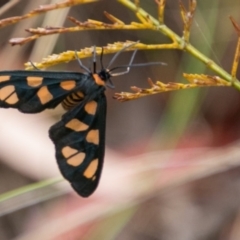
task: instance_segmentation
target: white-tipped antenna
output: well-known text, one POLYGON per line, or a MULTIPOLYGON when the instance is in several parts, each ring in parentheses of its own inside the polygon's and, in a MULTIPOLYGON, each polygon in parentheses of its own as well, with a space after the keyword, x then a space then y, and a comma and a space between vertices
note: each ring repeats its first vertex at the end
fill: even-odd
POLYGON ((78 56, 76 49, 75 52, 75 57, 77 60, 81 68, 85 70, 86 72, 91 73, 91 71, 85 66, 84 66, 82 62, 78 56))
POLYGON ((110 69, 109 68, 120 54, 126 49, 138 43, 139 41, 132 43, 127 46, 123 48, 118 52, 114 55, 107 67, 106 69, 110 69))
MULTIPOLYGON (((132 63, 130 60, 131 63, 127 65, 123 65, 121 66, 115 67, 109 70, 109 74, 110 73, 112 77, 113 76, 121 75, 121 71, 118 75, 118 73, 116 73, 117 75, 111 73, 113 71, 120 68, 126 68, 128 69, 132 67, 140 67, 147 66, 156 65, 160 65, 167 66, 167 63, 161 62, 156 62, 142 63, 130 64, 132 63)), ((129 70, 127 71, 125 72, 127 72, 131 71, 129 70)))
MULTIPOLYGON (((126 69, 127 67, 126 71, 115 73, 111 73, 111 77, 112 75, 113 77, 122 75, 127 74, 130 70, 131 65, 134 59, 137 52, 137 48, 133 53, 129 63, 130 64, 126 65, 126 69)), ((110 73, 112 70, 109 70, 110 73)))

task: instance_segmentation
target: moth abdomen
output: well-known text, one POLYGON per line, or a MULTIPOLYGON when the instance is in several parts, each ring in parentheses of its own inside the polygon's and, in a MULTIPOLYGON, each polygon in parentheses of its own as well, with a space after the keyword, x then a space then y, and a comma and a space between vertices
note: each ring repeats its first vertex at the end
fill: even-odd
POLYGON ((78 92, 74 92, 69 95, 63 100, 61 104, 62 106, 65 110, 69 110, 76 106, 77 105, 83 100, 84 96, 84 94, 80 91, 76 91, 78 92))

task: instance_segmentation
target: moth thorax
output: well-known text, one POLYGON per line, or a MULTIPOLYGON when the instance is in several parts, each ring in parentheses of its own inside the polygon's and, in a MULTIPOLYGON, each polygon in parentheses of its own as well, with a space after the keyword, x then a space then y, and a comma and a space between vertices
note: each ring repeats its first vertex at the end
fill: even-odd
POLYGON ((81 92, 80 91, 72 93, 65 98, 62 102, 61 104, 62 106, 65 110, 69 110, 76 106, 80 102, 83 100, 84 96, 85 95, 81 92))

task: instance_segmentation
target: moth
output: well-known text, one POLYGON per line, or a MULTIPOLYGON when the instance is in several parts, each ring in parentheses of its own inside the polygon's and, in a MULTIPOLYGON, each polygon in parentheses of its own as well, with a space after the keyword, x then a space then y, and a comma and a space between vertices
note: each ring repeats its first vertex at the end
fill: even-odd
POLYGON ((82 64, 81 60, 76 56, 80 66, 87 73, 75 72, 61 72, 34 70, 34 71, 17 70, 13 71, 0 71, 0 107, 5 108, 15 108, 24 113, 38 113, 47 109, 51 109, 61 104, 66 111, 59 122, 50 127, 49 132, 49 136, 55 145, 56 157, 59 168, 64 178, 68 180, 76 192, 83 197, 88 197, 94 192, 98 185, 104 161, 105 141, 106 112, 107 104, 105 94, 106 87, 114 88, 110 77, 117 76, 128 73, 131 66, 142 66, 142 64, 132 64, 136 51, 134 51, 128 65, 117 67, 110 69, 111 64, 115 61, 119 54, 136 43, 132 43, 117 52, 105 69, 102 62, 103 50, 101 56, 101 70, 97 72, 96 67, 96 50, 93 51, 93 69, 92 71, 82 64), (124 72, 113 73, 117 68, 125 68, 124 72))

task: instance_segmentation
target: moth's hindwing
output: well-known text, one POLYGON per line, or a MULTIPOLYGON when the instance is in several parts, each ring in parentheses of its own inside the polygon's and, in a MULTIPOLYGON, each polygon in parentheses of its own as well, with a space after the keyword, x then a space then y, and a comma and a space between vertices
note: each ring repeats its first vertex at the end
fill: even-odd
POLYGON ((85 75, 81 73, 77 73, 61 72, 61 73, 46 71, 2 71, 0 74, 0 107, 7 108, 16 108, 22 112, 27 113, 35 113, 40 112, 47 108, 55 108, 60 102, 64 100, 66 96, 80 87, 81 83, 81 78, 85 78, 85 75))
POLYGON ((84 101, 62 116, 62 120, 50 128, 49 135, 55 145, 56 151, 56 156, 59 167, 64 177, 71 183, 73 188, 83 197, 89 197, 97 187, 100 177, 104 159, 105 139, 106 106, 106 98, 103 91, 88 101, 84 101))

